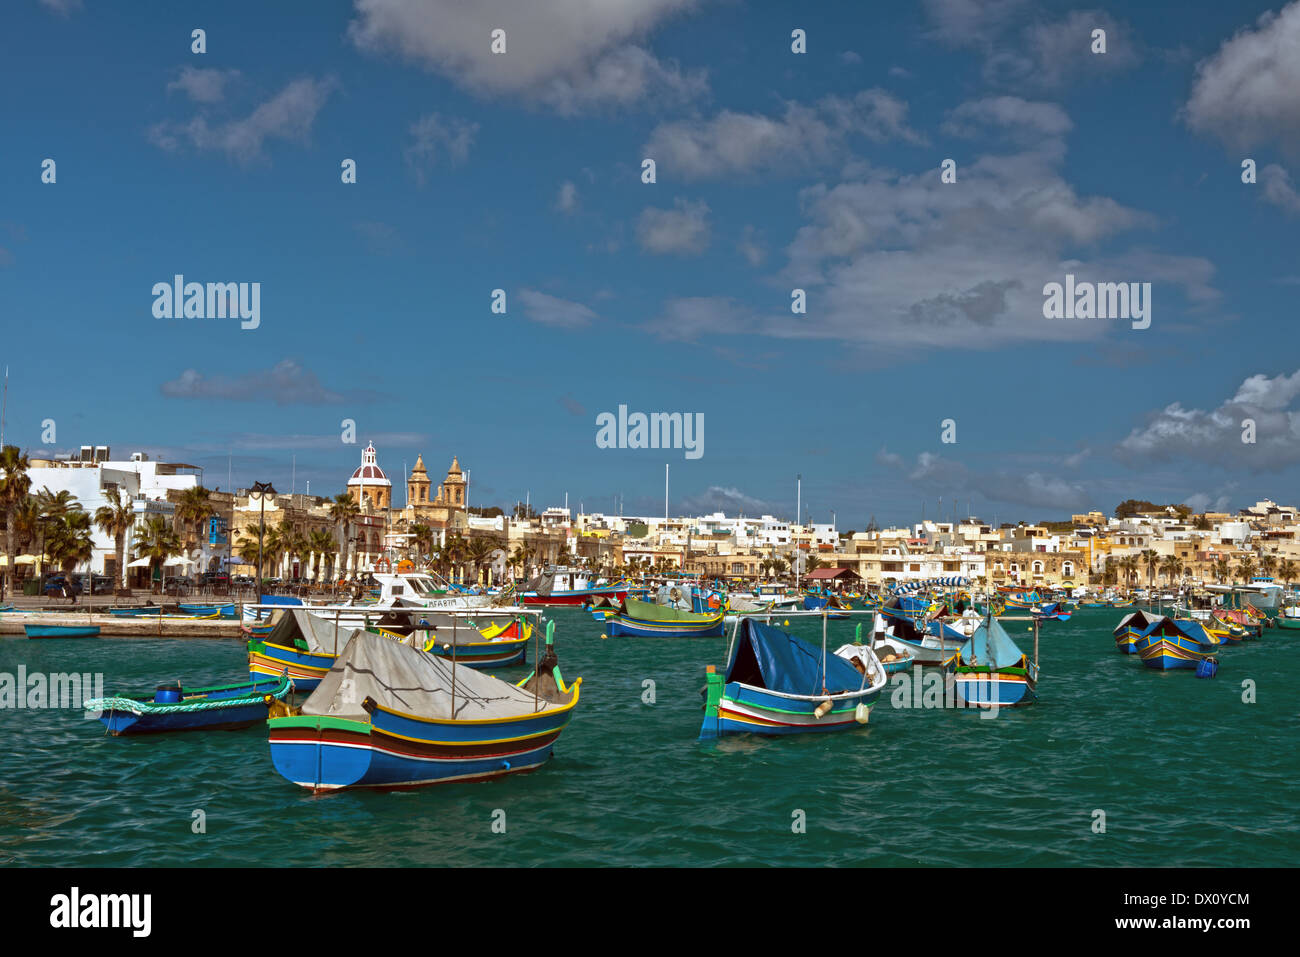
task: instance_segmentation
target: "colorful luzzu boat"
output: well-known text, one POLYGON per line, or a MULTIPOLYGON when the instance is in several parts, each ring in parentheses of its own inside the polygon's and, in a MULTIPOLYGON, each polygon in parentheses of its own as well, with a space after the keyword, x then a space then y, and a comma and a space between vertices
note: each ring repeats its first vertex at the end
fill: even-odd
MULTIPOLYGON (((491 668, 517 665, 525 663, 528 643, 532 640, 535 626, 525 621, 516 619, 504 622, 495 622, 480 630, 468 623, 463 627, 456 629, 443 626, 441 632, 435 629, 423 633, 423 649, 441 658, 456 661, 458 665, 473 668, 491 668)), ((370 631, 403 641, 412 628, 395 629, 382 627, 371 627, 370 631)), ((430 624, 422 618, 418 625, 425 626, 430 624)))
POLYGON ((628 598, 624 603, 625 612, 607 618, 608 633, 612 637, 626 636, 635 637, 715 637, 723 635, 725 615, 721 612, 710 614, 700 614, 628 598))
POLYGON ((234 603, 214 604, 190 604, 182 603, 177 606, 182 613, 204 618, 209 617, 218 617, 226 619, 236 619, 236 608, 234 603))
POLYGON ((1219 649, 1220 645, 1217 639, 1208 633, 1200 622, 1190 619, 1172 619, 1162 616, 1140 634, 1135 644, 1136 652, 1145 666, 1160 670, 1169 670, 1186 668, 1193 669, 1219 649))
POLYGON ((1250 639, 1262 637, 1262 627, 1260 621, 1243 609, 1217 609, 1211 616, 1214 621, 1228 628, 1231 633, 1233 625, 1240 631, 1240 635, 1233 634, 1233 638, 1241 638, 1250 639))
POLYGON ((1123 617, 1113 632, 1115 638, 1117 651, 1127 654, 1136 654, 1136 646, 1138 638, 1155 623, 1159 621, 1163 616, 1143 611, 1137 611, 1123 617))
POLYGON ((272 702, 282 700, 293 688, 287 674, 238 684, 186 689, 178 683, 160 686, 152 699, 120 697, 89 699, 83 706, 89 712, 98 712, 110 735, 116 735, 198 730, 224 730, 248 727, 266 720, 272 702))
POLYGON ((253 677, 278 675, 285 671, 298 691, 314 690, 333 665, 337 655, 358 630, 335 624, 302 608, 286 608, 269 633, 263 637, 254 636, 248 643, 249 671, 253 677))
POLYGON ((870 709, 887 683, 887 674, 870 647, 860 646, 856 656, 867 659, 862 674, 849 661, 777 628, 746 617, 740 621, 724 672, 720 674, 710 665, 706 673, 706 706, 699 739, 706 740, 740 734, 778 735, 851 730, 867 723, 870 709))
POLYGON ((974 634, 944 666, 958 706, 1006 707, 1032 703, 1036 698, 1037 667, 1018 647, 1006 632, 996 617, 990 616, 978 626, 974 634))
POLYGON ((547 652, 537 671, 515 686, 480 671, 455 668, 452 663, 424 651, 363 631, 350 640, 334 667, 299 710, 269 720, 270 753, 276 770, 289 781, 318 793, 351 788, 405 789, 452 781, 478 781, 533 770, 546 761, 578 704, 581 679, 565 686, 548 636, 547 652))

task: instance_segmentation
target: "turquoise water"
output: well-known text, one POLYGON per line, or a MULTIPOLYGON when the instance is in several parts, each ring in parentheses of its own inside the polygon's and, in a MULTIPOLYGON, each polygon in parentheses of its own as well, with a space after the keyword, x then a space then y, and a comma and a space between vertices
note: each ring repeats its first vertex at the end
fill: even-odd
MULTIPOLYGON (((583 677, 581 702, 550 763, 534 773, 478 784, 454 784, 401 793, 353 792, 316 797, 280 778, 270 763, 265 728, 112 739, 78 711, 0 709, 0 864, 126 866, 719 865, 1235 866, 1294 865, 1300 857, 1296 771, 1297 700, 1292 676, 1300 634, 1267 629, 1263 640, 1225 648, 1217 678, 1199 681, 1191 671, 1155 672, 1116 652, 1110 633, 1121 611, 1088 609, 1043 629, 1038 703, 983 720, 977 712, 893 708, 888 690, 864 728, 838 734, 698 743, 705 664, 722 662, 726 639, 605 639, 586 612, 557 610, 556 644, 565 677, 583 677), (1245 679, 1255 682, 1256 703, 1242 702, 1245 679), (642 703, 645 680, 654 681, 655 704, 642 703), (1094 810, 1105 811, 1105 833, 1094 833, 1094 810), (195 810, 204 811, 206 832, 194 834, 195 810), (794 833, 797 810, 803 812, 807 831, 794 833)), ((245 645, 235 640, 101 639, 38 641, 0 638, 0 672, 104 672, 105 693, 147 693, 160 680, 179 678, 191 685, 237 680, 246 673, 245 645)), ((852 639, 853 623, 831 622, 831 647, 852 639)), ((820 623, 796 620, 790 630, 820 639, 820 623)), ((1033 638, 1010 621, 1006 626, 1028 652, 1033 638)))

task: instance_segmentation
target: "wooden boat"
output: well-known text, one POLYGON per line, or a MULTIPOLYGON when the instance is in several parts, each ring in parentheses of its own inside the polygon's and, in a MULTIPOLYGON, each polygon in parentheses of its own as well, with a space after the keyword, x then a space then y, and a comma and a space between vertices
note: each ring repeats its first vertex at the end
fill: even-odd
POLYGON ((951 657, 967 639, 967 635, 962 634, 950 627, 935 627, 935 634, 929 631, 930 623, 914 621, 906 613, 891 614, 892 609, 888 604, 877 616, 875 622, 876 639, 874 646, 878 652, 899 654, 912 656, 916 664, 939 664, 951 657))
MULTIPOLYGON (((877 655, 877 659, 885 671, 886 675, 890 675, 903 672, 911 669, 915 661, 912 655, 889 652, 884 655, 877 655)), ((867 657, 860 654, 861 650, 869 647, 864 644, 855 643, 842 646, 835 651, 835 655, 848 661, 861 673, 865 673, 869 663, 867 657)))
POLYGON ((1136 654, 1136 644, 1139 637, 1164 616, 1158 615, 1143 611, 1137 611, 1124 616, 1113 631, 1116 643, 1116 651, 1127 654, 1136 654))
POLYGON ((996 617, 989 615, 976 630, 974 634, 944 666, 957 703, 962 706, 1003 707, 1030 704, 1036 699, 1037 666, 1023 653, 1006 632, 996 617))
POLYGON ((269 719, 270 752, 275 769, 289 781, 318 793, 353 788, 405 789, 452 781, 478 781, 533 770, 546 761, 578 704, 581 679, 565 685, 548 636, 547 653, 534 673, 515 686, 480 671, 461 669, 430 653, 362 631, 350 640, 333 668, 299 710, 269 719))
POLYGON ((1280 614, 1273 619, 1274 626, 1284 630, 1300 630, 1300 617, 1293 617, 1282 614, 1280 614))
POLYGON ((248 641, 249 671, 253 677, 287 674, 298 691, 309 691, 315 689, 331 668, 338 654, 359 630, 335 624, 302 608, 287 608, 267 635, 254 637, 248 641))
MULTIPOLYGON (((852 606, 833 595, 825 595, 817 593, 809 593, 804 595, 803 606, 805 610, 817 610, 830 609, 846 611, 852 610, 852 606)), ((850 616, 843 614, 830 614, 829 618, 833 620, 844 620, 850 616)))
POLYGON ((609 597, 621 602, 628 597, 629 585, 623 581, 607 585, 594 585, 586 572, 565 567, 548 567, 543 573, 525 584, 519 594, 520 603, 526 606, 572 605, 579 606, 589 603, 599 597, 609 597))
POLYGON ((1161 670, 1196 668, 1198 663, 1210 656, 1220 647, 1218 640, 1207 632, 1200 622, 1190 619, 1172 619, 1162 616, 1140 634, 1135 644, 1136 652, 1145 666, 1161 670))
POLYGON ((368 630, 392 639, 403 640, 417 632, 415 640, 407 642, 448 661, 455 659, 458 665, 473 668, 488 668, 512 666, 525 663, 528 643, 533 639, 534 625, 517 619, 492 623, 480 630, 469 623, 459 628, 449 628, 444 624, 439 632, 426 618, 439 616, 429 615, 408 623, 397 624, 390 621, 386 625, 373 626, 368 630))
POLYGON ((236 618, 236 608, 234 603, 208 604, 188 604, 182 603, 177 606, 181 612, 203 618, 216 617, 231 619, 236 618))
POLYGON ((739 734, 779 735, 849 730, 867 724, 870 706, 876 701, 887 682, 886 672, 871 648, 862 645, 855 655, 865 661, 863 673, 839 655, 827 655, 824 641, 821 649, 803 639, 752 618, 740 619, 722 675, 711 665, 707 667, 705 716, 699 737, 702 741, 739 734))
POLYGON ((111 697, 87 700, 84 706, 88 712, 99 712, 99 717, 112 735, 151 733, 174 731, 233 729, 251 726, 266 720, 272 702, 283 699, 292 689, 292 684, 286 673, 274 678, 266 678, 237 684, 185 689, 178 683, 160 686, 152 698, 111 697))
POLYGON ((1257 638, 1261 636, 1262 630, 1260 622, 1246 611, 1241 609, 1221 609, 1213 611, 1212 619, 1226 626, 1231 630, 1231 626, 1235 626, 1242 631, 1241 637, 1248 638, 1257 638))
POLYGON ((100 635, 101 630, 99 626, 89 625, 50 625, 24 624, 24 630, 27 638, 77 638, 96 637, 100 635))
POLYGON ((609 636, 655 637, 714 637, 723 635, 723 613, 701 614, 627 598, 624 603, 625 612, 607 618, 609 636))

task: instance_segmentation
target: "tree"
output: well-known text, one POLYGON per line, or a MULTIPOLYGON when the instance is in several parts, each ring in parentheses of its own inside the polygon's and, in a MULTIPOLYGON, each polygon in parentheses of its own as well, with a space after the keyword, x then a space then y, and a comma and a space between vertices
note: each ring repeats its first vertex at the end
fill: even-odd
POLYGON ((6 526, 5 551, 7 559, 4 576, 4 595, 12 595, 16 568, 15 533, 15 517, 17 511, 27 498, 31 487, 31 481, 28 474, 29 460, 17 446, 7 445, 0 449, 0 472, 4 473, 0 480, 0 508, 3 512, 6 526))
POLYGON ((412 542, 418 557, 421 561, 431 553, 435 539, 434 531, 427 525, 418 523, 411 526, 409 530, 412 542))
POLYGON ((535 556, 535 549, 525 540, 521 540, 510 557, 510 563, 519 567, 521 578, 527 579, 529 566, 535 556))
POLYGON ((1272 553, 1264 553, 1260 559, 1260 567, 1261 573, 1265 576, 1272 576, 1276 568, 1278 560, 1276 555, 1272 553))
POLYGON ((1219 558, 1213 562, 1213 572, 1218 583, 1223 583, 1229 580, 1230 570, 1230 562, 1225 558, 1219 558))
POLYGON ((137 558, 148 558, 151 580, 153 580, 155 572, 160 570, 167 559, 182 552, 182 544, 172 525, 162 516, 155 515, 147 518, 136 527, 134 546, 137 558))
POLYGON ((307 537, 307 545, 314 557, 313 578, 316 582, 320 580, 321 565, 327 555, 332 557, 333 547, 335 543, 334 536, 325 530, 320 528, 311 530, 307 537))
POLYGON ((134 523, 135 517, 130 496, 125 490, 117 489, 116 496, 107 498, 109 504, 99 507, 94 514, 94 522, 100 531, 114 538, 117 576, 122 588, 127 588, 126 537, 134 523))
POLYGON ((81 508, 71 508, 60 515, 51 523, 52 527, 47 539, 46 547, 51 559, 63 572, 68 573, 84 562, 88 562, 93 555, 93 544, 91 534, 91 516, 81 508))
POLYGON ((1249 583, 1250 579, 1254 576, 1256 572, 1254 560, 1249 557, 1244 557, 1238 562, 1237 569, 1237 574, 1241 576, 1243 583, 1249 583))
POLYGON ((1171 555, 1164 558, 1160 565, 1160 569, 1168 578, 1171 586, 1175 577, 1183 572, 1183 562, 1176 556, 1171 555))
POLYGON ((809 554, 805 559, 805 565, 804 569, 805 573, 810 573, 823 565, 822 561, 817 555, 809 554))
POLYGON ((1297 563, 1289 559, 1283 559, 1280 563, 1278 569, 1278 574, 1289 587, 1300 568, 1297 563))
POLYGON ((351 534, 351 523, 360 515, 360 508, 349 492, 345 490, 334 497, 329 506, 329 515, 337 530, 341 533, 339 555, 339 570, 341 574, 348 568, 348 546, 351 534))
POLYGON ((183 490, 176 501, 173 516, 176 530, 186 545, 191 548, 202 541, 202 528, 214 511, 209 500, 209 491, 200 485, 183 490))
POLYGON ((78 507, 77 498, 70 492, 66 490, 61 490, 56 494, 47 487, 40 490, 36 495, 37 503, 43 518, 59 520, 71 510, 78 507))
POLYGON ((1158 553, 1154 550, 1149 548, 1141 551, 1141 558, 1145 564, 1148 578, 1148 585, 1152 584, 1161 562, 1158 553))

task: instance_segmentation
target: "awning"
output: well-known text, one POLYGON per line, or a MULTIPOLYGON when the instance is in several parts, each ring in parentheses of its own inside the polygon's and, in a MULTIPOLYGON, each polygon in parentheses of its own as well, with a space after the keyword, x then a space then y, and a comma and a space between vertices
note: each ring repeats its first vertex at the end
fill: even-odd
MULTIPOLYGON (((15 565, 33 565, 37 564, 38 560, 37 556, 23 554, 15 557, 15 565)), ((7 567, 8 563, 8 559, 7 555, 0 555, 0 567, 7 567)))

